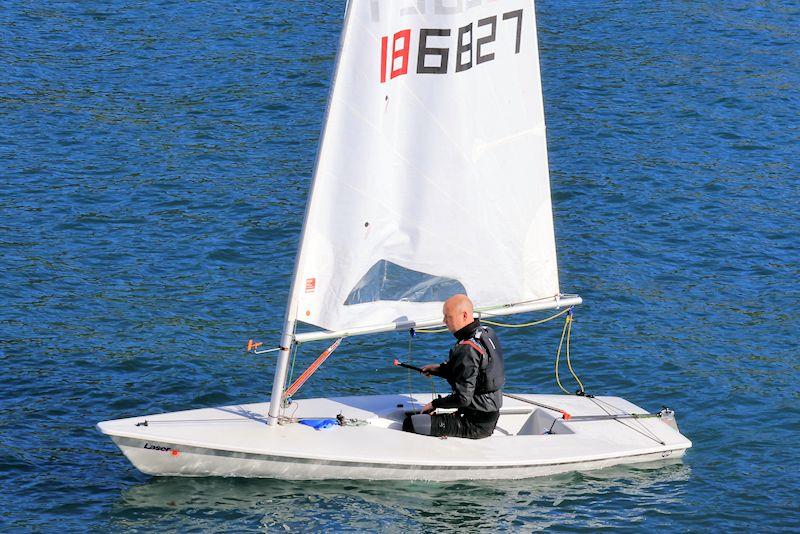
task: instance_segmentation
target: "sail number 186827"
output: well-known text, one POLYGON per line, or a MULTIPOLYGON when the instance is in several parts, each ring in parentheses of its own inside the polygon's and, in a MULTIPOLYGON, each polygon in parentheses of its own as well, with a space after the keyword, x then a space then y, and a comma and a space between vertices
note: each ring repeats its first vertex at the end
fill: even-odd
POLYGON ((406 29, 395 32, 392 36, 382 36, 381 41, 380 83, 408 73, 412 47, 416 46, 416 73, 421 74, 447 74, 450 69, 450 55, 453 50, 455 58, 453 72, 462 72, 480 64, 494 60, 496 53, 506 53, 494 46, 499 31, 516 31, 514 54, 519 54, 521 45, 523 10, 519 9, 502 14, 484 18, 456 29, 442 28, 420 28, 413 44, 411 29, 406 29), (436 41, 439 47, 429 43, 436 37, 449 38, 449 46, 442 47, 442 40, 436 41))

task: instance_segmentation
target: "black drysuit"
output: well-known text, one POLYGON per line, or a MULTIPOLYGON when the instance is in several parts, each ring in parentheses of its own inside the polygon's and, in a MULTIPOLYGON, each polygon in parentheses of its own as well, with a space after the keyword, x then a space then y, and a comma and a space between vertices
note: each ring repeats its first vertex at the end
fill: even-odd
POLYGON ((498 340, 493 330, 480 324, 478 319, 454 333, 458 341, 450 350, 448 360, 442 363, 437 374, 447 380, 453 391, 450 395, 432 400, 433 408, 457 408, 456 412, 447 414, 436 414, 431 416, 430 435, 462 437, 474 439, 486 437, 492 434, 496 425, 502 403, 502 393, 500 389, 504 381, 502 351, 498 340))

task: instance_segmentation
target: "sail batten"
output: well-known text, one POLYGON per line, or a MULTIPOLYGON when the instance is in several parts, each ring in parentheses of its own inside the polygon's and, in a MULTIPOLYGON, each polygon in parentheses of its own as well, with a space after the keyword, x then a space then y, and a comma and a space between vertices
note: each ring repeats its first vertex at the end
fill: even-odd
POLYGON ((524 302, 557 296, 559 289, 548 175, 544 118, 533 2, 526 0, 456 2, 449 6, 436 2, 410 4, 393 0, 351 0, 339 55, 301 243, 290 306, 294 319, 332 331, 359 329, 378 324, 412 324, 440 316, 441 302, 455 292, 466 292, 479 308, 502 302, 524 302))

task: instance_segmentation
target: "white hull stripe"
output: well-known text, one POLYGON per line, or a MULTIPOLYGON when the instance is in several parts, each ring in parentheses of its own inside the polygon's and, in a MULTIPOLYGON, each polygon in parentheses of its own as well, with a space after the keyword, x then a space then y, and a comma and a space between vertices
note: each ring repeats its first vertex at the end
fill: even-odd
POLYGON ((305 464, 386 469, 403 470, 428 469, 441 470, 485 470, 533 468, 564 465, 593 463, 625 458, 633 458, 668 453, 664 458, 672 457, 672 453, 686 451, 685 447, 655 451, 645 453, 610 456, 588 460, 582 460, 559 462, 544 462, 529 464, 497 465, 488 466, 466 465, 442 465, 385 463, 315 459, 256 453, 250 453, 181 445, 161 441, 145 440, 115 436, 111 438, 121 447, 128 447, 144 449, 144 444, 148 443, 171 448, 184 453, 214 456, 295 464, 305 464))

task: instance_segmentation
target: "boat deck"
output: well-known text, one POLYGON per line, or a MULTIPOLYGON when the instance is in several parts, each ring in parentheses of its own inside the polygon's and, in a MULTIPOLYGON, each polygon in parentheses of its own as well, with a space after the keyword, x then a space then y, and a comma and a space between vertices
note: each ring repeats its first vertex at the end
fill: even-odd
MULTIPOLYGON (((109 435, 139 470, 155 475, 271 477, 297 479, 336 478, 453 480, 481 478, 518 478, 682 456, 691 442, 659 418, 622 420, 572 421, 561 419, 561 413, 506 398, 497 428, 491 437, 479 440, 422 436, 400 430, 404 415, 431 400, 431 394, 299 399, 285 409, 292 422, 270 427, 266 424, 269 402, 202 409, 101 422, 97 428, 109 435), (295 421, 306 418, 334 418, 339 414, 358 423, 317 430, 295 421)), ((573 416, 608 415, 600 406, 613 413, 647 413, 642 409, 618 397, 597 397, 596 402, 584 397, 553 395, 520 395, 529 400, 561 408, 573 416)))

